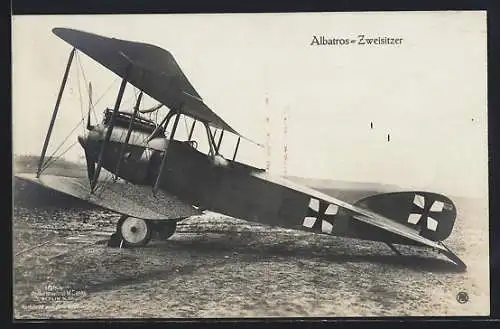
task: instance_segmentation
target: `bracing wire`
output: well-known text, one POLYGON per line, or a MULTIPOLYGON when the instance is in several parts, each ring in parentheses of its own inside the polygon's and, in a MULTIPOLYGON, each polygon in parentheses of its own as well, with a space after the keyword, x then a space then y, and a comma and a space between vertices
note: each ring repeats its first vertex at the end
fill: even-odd
POLYGON ((102 194, 105 190, 108 185, 113 181, 113 175, 109 175, 108 173, 107 177, 104 177, 100 183, 101 184, 96 184, 95 188, 96 192, 98 190, 100 190, 99 197, 103 195, 102 194))
POLYGON ((54 157, 49 160, 51 162, 45 166, 44 167, 42 170, 46 170, 47 168, 58 160, 64 155, 79 142, 77 141, 75 141, 64 150, 61 154, 56 157, 54 157))
POLYGON ((41 170, 42 171, 48 168, 48 167, 54 163, 54 159, 56 154, 67 141, 76 130, 80 124, 84 121, 84 119, 80 119, 71 131, 65 138, 62 143, 60 143, 53 153, 49 156, 47 161, 46 163, 41 170))
MULTIPOLYGON (((61 154, 56 156, 57 152, 59 151, 78 128, 81 125, 83 129, 83 133, 85 133, 84 120, 85 122, 85 116, 83 112, 83 105, 80 81, 80 72, 79 67, 81 68, 81 63, 78 56, 78 53, 76 53, 76 61, 80 64, 78 68, 78 65, 76 71, 79 97, 81 117, 77 124, 72 128, 70 132, 64 139, 56 148, 48 158, 46 162, 41 169, 41 172, 45 170, 63 155, 67 153, 76 143, 74 143, 61 154)), ((85 78, 82 68, 82 73, 85 78)))
POLYGON ((93 105, 94 105, 94 108, 102 99, 116 83, 118 81, 119 77, 116 77, 114 81, 110 84, 104 92, 97 100, 93 105))
MULTIPOLYGON (((80 71, 78 65, 76 71, 77 77, 77 81, 79 97, 80 106, 80 110, 82 118, 83 121, 85 116, 83 110, 83 105, 81 89, 80 82, 80 71)), ((85 134, 85 127, 82 120, 82 126, 83 134, 85 134)), ((76 58, 79 63, 78 55, 76 58)))
MULTIPOLYGON (((118 75, 109 85, 105 90, 96 100, 93 104, 91 104, 92 109, 94 116, 94 118, 97 122, 97 116, 95 112, 95 108, 109 91, 116 83, 120 77, 118 75)), ((86 89, 88 94, 90 94, 90 90, 88 88, 88 83, 83 66, 83 65, 78 55, 78 52, 76 52, 77 58, 78 58, 78 62, 81 68, 85 83, 86 89)))
MULTIPOLYGON (((78 141, 74 142, 65 149, 58 155, 56 155, 78 128, 80 124, 84 127, 85 116, 83 112, 83 104, 80 75, 80 70, 85 83, 85 88, 90 96, 89 84, 85 74, 82 61, 79 56, 78 52, 76 52, 76 60, 78 64, 77 71, 77 78, 80 106, 80 110, 82 117, 77 123, 71 131, 57 147, 48 158, 46 162, 41 168, 41 172, 44 171, 52 165, 76 145, 78 141)), ((116 83, 119 77, 116 77, 112 83, 107 87, 103 94, 99 96, 95 102, 89 104, 96 121, 98 119, 94 109, 109 91, 116 83)), ((102 182, 98 188, 102 188, 101 193, 106 185, 110 183, 113 179, 110 174, 106 176, 102 182)), ((137 92, 134 88, 134 98, 137 103, 137 92)), ((156 120, 157 122, 158 113, 156 113, 156 120)), ((147 138, 143 142, 144 145, 147 139, 147 138)))
MULTIPOLYGON (((83 66, 83 65, 78 52, 76 52, 76 56, 77 62, 82 73, 82 75, 84 79, 85 87, 89 96, 89 102, 90 100, 90 93, 88 80, 87 80, 83 66)), ((97 116, 95 112, 95 109, 94 104, 90 103, 90 106, 92 110, 92 112, 94 116, 94 120, 97 121, 97 116)))

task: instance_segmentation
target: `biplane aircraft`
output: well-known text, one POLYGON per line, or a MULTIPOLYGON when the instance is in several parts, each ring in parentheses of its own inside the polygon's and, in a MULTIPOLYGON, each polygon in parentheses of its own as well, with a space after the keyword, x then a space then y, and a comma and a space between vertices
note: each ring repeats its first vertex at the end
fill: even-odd
MULTIPOLYGON (((170 52, 153 45, 116 39, 67 28, 55 28, 52 32, 72 46, 65 72, 43 147, 36 174, 15 174, 20 178, 72 196, 120 214, 116 230, 109 242, 123 246, 143 246, 149 242, 153 233, 165 240, 174 234, 178 222, 191 216, 211 211, 253 222, 318 233, 382 242, 399 254, 396 244, 426 247, 443 254, 464 271, 467 266, 442 242, 451 234, 457 213, 454 203, 446 196, 424 191, 406 191, 369 195, 357 200, 346 201, 341 195, 336 197, 282 177, 274 177, 265 170, 236 161, 241 135, 208 107, 183 73, 170 52), (87 160, 87 177, 69 177, 43 173, 44 160, 75 51, 80 51, 105 67, 122 79, 114 107, 106 110, 102 122, 92 125, 89 110, 86 133, 77 137, 87 160), (147 119, 139 106, 144 93, 170 110, 159 123, 147 119), (141 91, 132 112, 122 111, 121 102, 127 83, 141 91), (224 131, 238 137, 232 159, 224 158, 219 151, 224 131), (203 125, 210 151, 206 154, 197 150, 197 142, 191 138, 195 123, 203 125), (176 131, 181 115, 194 120, 187 140, 176 139, 176 131), (102 179, 103 168, 116 179, 125 180, 127 184, 102 179), (217 143, 212 128, 221 131, 217 143), (174 119, 171 131, 167 134, 166 127, 174 119)), ((146 111, 158 111, 157 107, 146 111)))

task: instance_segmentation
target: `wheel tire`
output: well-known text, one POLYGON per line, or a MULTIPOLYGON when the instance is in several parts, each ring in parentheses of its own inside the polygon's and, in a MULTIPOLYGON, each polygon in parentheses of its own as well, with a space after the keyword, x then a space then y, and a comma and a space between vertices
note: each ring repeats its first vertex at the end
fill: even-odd
POLYGON ((162 240, 166 240, 170 238, 175 232, 176 231, 177 221, 167 220, 166 221, 162 221, 156 224, 155 230, 157 231, 158 237, 158 238, 162 240))
POLYGON ((122 215, 117 225, 117 231, 118 237, 122 240, 124 245, 128 247, 133 247, 144 246, 150 241, 151 237, 151 233, 152 229, 150 221, 125 215, 122 215))

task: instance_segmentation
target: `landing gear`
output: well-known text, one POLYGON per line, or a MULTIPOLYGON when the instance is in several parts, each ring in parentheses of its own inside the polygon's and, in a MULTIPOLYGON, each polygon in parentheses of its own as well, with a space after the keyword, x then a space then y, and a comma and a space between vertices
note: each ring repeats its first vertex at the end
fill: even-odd
POLYGON ((169 238, 174 234, 176 230, 177 222, 172 220, 166 220, 164 221, 159 221, 154 224, 154 230, 156 233, 159 239, 163 240, 167 240, 169 238))
POLYGON ((108 243, 108 247, 118 247, 122 248, 127 247, 138 247, 146 245, 151 240, 153 236, 165 241, 174 234, 176 230, 177 222, 173 220, 151 221, 133 217, 122 215, 117 224, 116 232, 112 234, 108 243))
POLYGON ((130 217, 126 215, 122 215, 119 220, 117 224, 117 228, 115 233, 111 237, 108 243, 108 246, 115 247, 132 247, 143 246, 147 244, 151 239, 152 227, 151 222, 140 218, 130 217))
POLYGON ((119 221, 117 231, 125 243, 129 246, 144 246, 150 241, 151 237, 151 226, 150 222, 143 219, 135 218, 134 217, 122 216, 119 221))

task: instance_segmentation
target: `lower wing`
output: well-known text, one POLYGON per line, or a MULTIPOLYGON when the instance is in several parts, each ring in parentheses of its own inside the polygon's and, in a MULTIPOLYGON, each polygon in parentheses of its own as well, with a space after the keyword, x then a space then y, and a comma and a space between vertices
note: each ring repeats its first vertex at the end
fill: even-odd
POLYGON ((152 193, 151 187, 101 180, 94 192, 90 192, 88 179, 83 177, 69 177, 54 175, 42 175, 38 178, 33 174, 15 174, 16 177, 77 198, 117 213, 148 220, 181 219, 202 213, 196 209, 191 205, 180 200, 177 197, 159 190, 156 195, 152 193))

